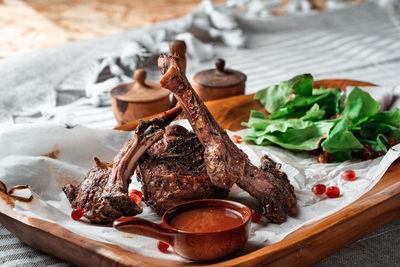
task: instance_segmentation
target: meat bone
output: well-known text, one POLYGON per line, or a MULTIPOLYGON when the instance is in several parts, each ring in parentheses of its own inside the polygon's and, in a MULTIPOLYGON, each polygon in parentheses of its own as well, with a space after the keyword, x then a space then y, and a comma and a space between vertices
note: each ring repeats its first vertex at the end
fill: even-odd
POLYGON ((181 113, 181 108, 178 106, 155 118, 147 121, 140 121, 138 126, 134 132, 134 138, 128 141, 114 158, 111 163, 104 162, 95 157, 96 166, 90 169, 82 182, 78 185, 67 184, 62 189, 71 203, 72 208, 79 209, 83 209, 83 215, 94 223, 108 223, 122 216, 135 215, 143 211, 128 195, 128 188, 130 179, 134 172, 138 161, 151 145, 161 138, 164 133, 164 127, 168 125, 181 113))
POLYGON ((186 77, 180 70, 179 65, 179 58, 175 56, 169 56, 161 54, 158 61, 158 66, 163 76, 160 82, 161 86, 170 90, 178 101, 197 136, 205 148, 204 157, 207 168, 207 173, 214 185, 228 189, 235 183, 261 202, 264 215, 273 222, 281 223, 286 220, 287 215, 296 215, 298 211, 294 189, 284 172, 280 171, 280 166, 266 156, 261 159, 261 165, 259 169, 251 163, 246 154, 235 145, 230 139, 226 132, 217 122, 203 102, 193 89, 186 77))

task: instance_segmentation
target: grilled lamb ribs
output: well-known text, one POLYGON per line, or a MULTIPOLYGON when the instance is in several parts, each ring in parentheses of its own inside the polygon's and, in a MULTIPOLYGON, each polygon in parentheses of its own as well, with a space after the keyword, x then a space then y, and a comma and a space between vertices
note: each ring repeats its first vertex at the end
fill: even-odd
POLYGON ((204 147, 204 161, 206 166, 207 174, 214 185, 228 189, 235 183, 261 202, 263 209, 263 214, 271 221, 277 223, 283 223, 286 219, 287 215, 296 215, 298 211, 294 189, 288 180, 287 176, 279 170, 279 166, 274 162, 265 156, 261 161, 261 167, 258 168, 252 164, 245 153, 241 150, 232 142, 227 134, 217 122, 199 97, 195 92, 186 78, 179 68, 179 58, 173 56, 161 55, 158 61, 158 65, 163 77, 160 83, 162 87, 170 90, 178 101, 197 136, 204 147))
POLYGON ((138 160, 146 152, 149 147, 163 136, 165 126, 169 125, 174 118, 180 114, 181 110, 179 106, 166 112, 162 115, 149 121, 141 121, 135 131, 134 139, 128 141, 114 158, 111 163, 101 161, 95 157, 96 166, 90 169, 81 183, 76 186, 68 184, 63 187, 63 190, 71 204, 72 208, 82 208, 84 212, 84 216, 89 219, 92 223, 109 223, 122 216, 129 216, 139 214, 143 210, 128 196, 128 185, 137 165, 138 160))
POLYGON ((83 208, 84 216, 94 223, 108 223, 119 217, 135 215, 143 211, 128 195, 128 185, 136 167, 138 179, 142 184, 145 202, 161 214, 170 207, 189 200, 205 198, 227 198, 230 187, 235 183, 261 202, 265 216, 273 222, 280 223, 285 221, 287 215, 293 215, 297 213, 296 199, 293 188, 286 176, 277 164, 266 156, 261 159, 261 164, 259 168, 251 164, 246 154, 235 145, 213 117, 202 101, 194 91, 184 75, 179 71, 178 57, 160 56, 159 67, 164 76, 160 83, 164 87, 173 92, 180 105, 158 117, 147 121, 141 121, 136 129, 134 138, 126 143, 110 164, 95 158, 96 166, 90 169, 81 183, 76 186, 69 184, 62 187, 73 208, 83 208), (180 126, 168 126, 183 110, 196 133, 190 132, 180 126))
POLYGON ((190 200, 209 198, 227 198, 230 191, 219 187, 212 184, 207 174, 203 156, 204 152, 204 148, 197 137, 194 133, 179 125, 174 125, 165 127, 165 132, 162 138, 152 145, 140 159, 136 171, 137 178, 142 184, 142 190, 145 202, 161 215, 169 208, 190 200))

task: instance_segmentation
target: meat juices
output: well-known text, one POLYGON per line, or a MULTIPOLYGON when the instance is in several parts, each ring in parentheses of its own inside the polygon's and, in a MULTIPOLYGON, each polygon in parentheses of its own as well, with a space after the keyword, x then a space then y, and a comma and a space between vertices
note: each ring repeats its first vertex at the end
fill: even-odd
POLYGON ((286 219, 287 215, 296 215, 298 211, 294 189, 288 180, 286 174, 281 171, 278 165, 266 156, 261 159, 261 166, 258 168, 251 163, 246 154, 242 151, 232 142, 227 134, 216 121, 210 112, 193 89, 185 76, 181 72, 179 68, 179 58, 172 56, 161 55, 158 61, 159 68, 164 77, 160 82, 161 86, 171 91, 182 107, 186 116, 200 141, 204 147, 204 161, 206 165, 207 174, 214 185, 228 189, 235 183, 261 202, 263 209, 263 214, 271 221, 277 223, 283 223, 286 219))

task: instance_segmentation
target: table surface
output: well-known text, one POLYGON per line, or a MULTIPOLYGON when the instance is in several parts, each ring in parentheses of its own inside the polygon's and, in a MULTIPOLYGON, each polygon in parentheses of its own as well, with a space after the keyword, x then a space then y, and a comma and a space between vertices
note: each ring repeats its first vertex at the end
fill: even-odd
MULTIPOLYGON (((0 58, 7 56, 53 46, 70 41, 88 39, 103 35, 111 34, 135 27, 149 25, 154 23, 173 19, 187 14, 194 10, 201 0, 103 0, 54 0, 50 1, 36 0, 0 0, 0 58)), ((222 3, 226 0, 213 0, 214 3, 222 3)))
MULTIPOLYGON (((53 0, 49 1, 37 0, 0 0, 0 58, 21 53, 54 46, 70 41, 82 40, 104 35, 116 33, 132 28, 169 20, 186 15, 191 12, 197 7, 201 0, 87 0, 53 0)), ((326 6, 326 0, 309 0, 314 9, 324 10, 326 6)), ((283 8, 277 8, 273 14, 278 16, 286 14, 287 10, 283 8)), ((356 4, 361 3, 366 0, 344 0, 356 4)), ((223 3, 227 0, 211 0, 216 4, 223 3)), ((291 1, 281 0, 282 7, 291 1)))
MULTIPOLYGON (((127 0, 91 0, 83 1, 53 0, 50 5, 40 0, 0 0, 0 57, 12 55, 52 46, 74 40, 88 39, 96 36, 114 33, 137 26, 147 25, 181 16, 188 13, 196 7, 200 0, 137 0, 133 1, 127 0), (179 4, 179 9, 175 8, 179 4)), ((322 261, 318 266, 350 266, 356 262, 362 262, 366 254, 377 263, 381 261, 396 263, 400 263, 400 252, 388 254, 384 251, 394 250, 389 244, 400 244, 400 218, 390 224, 322 261)), ((15 262, 15 259, 22 259, 22 263, 31 262, 20 266, 40 266, 56 264, 63 267, 68 264, 24 245, 12 234, 0 226, 0 246, 3 251, 0 255, 0 265, 9 266, 7 262, 15 262)), ((222 0, 213 1, 216 2, 225 2, 222 0)), ((368 266, 374 266, 373 262, 368 266)))

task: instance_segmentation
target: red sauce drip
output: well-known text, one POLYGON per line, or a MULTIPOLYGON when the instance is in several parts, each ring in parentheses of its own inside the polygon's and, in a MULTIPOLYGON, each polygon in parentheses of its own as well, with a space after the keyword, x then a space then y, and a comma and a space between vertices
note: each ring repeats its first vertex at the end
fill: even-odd
POLYGON ((244 223, 243 217, 237 212, 233 210, 222 207, 200 207, 191 210, 185 211, 177 215, 170 220, 170 225, 177 229, 182 230, 188 232, 203 233, 216 232, 222 231, 234 228, 244 223))

